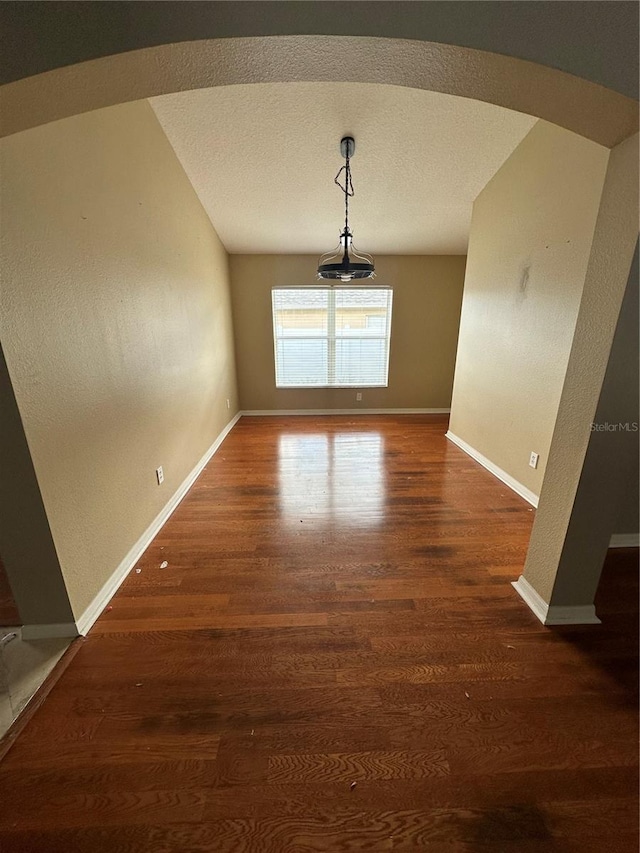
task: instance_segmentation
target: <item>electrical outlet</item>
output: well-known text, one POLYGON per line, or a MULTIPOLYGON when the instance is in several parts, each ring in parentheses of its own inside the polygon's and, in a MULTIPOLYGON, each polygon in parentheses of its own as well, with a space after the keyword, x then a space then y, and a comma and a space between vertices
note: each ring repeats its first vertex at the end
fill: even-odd
POLYGON ((156 469, 156 476, 158 485, 162 484, 164 479, 164 475, 162 466, 161 466, 156 469))
POLYGON ((539 454, 532 451, 530 455, 529 466, 535 469, 537 468, 539 458, 539 454))
POLYGON ((227 409, 230 409, 230 399, 227 398, 226 401, 226 405, 227 409))
POLYGON ((362 402, 362 394, 361 392, 357 392, 356 395, 356 401, 360 402, 361 400, 362 402))

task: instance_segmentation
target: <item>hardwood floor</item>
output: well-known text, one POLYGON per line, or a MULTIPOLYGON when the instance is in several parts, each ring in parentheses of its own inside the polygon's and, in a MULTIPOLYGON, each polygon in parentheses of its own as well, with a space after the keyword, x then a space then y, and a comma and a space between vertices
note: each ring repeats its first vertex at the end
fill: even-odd
POLYGON ((56 853, 354 851, 415 851, 499 853, 637 851, 637 667, 638 581, 637 552, 612 553, 598 599, 603 625, 556 629, 543 628, 510 586, 522 569, 533 513, 529 506, 445 439, 446 420, 438 416, 242 418, 130 576, 0 766, 0 850, 56 853))

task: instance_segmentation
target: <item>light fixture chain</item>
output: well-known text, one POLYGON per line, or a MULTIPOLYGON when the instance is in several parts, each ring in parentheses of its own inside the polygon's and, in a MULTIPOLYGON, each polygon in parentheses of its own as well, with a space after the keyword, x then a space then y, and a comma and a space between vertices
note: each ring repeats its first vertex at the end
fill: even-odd
MULTIPOLYGON (((347 146, 346 158, 345 187, 345 252, 347 248, 346 241, 348 233, 349 186, 351 181, 350 166, 349 147, 347 146)), ((352 187, 351 190, 353 192, 352 187)))
POLYGON ((346 163, 341 168, 335 177, 334 182, 345 194, 345 231, 348 231, 348 217, 349 197, 353 197, 354 193, 351 175, 349 150, 348 147, 345 156, 346 163), (345 175, 344 186, 340 181, 340 177, 344 171, 345 175))

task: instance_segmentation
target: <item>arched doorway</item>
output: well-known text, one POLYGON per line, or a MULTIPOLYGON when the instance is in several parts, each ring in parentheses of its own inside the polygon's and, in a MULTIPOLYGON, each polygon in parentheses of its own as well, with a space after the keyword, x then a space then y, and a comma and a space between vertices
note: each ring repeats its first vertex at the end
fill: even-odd
POLYGON ((516 58, 465 47, 422 41, 352 36, 289 35, 215 39, 166 44, 105 57, 57 69, 10 83, 0 89, 0 135, 6 136, 53 121, 116 104, 196 88, 269 82, 316 81, 381 83, 440 92, 483 101, 538 117, 613 149, 599 217, 561 405, 557 438, 550 460, 527 569, 530 584, 549 606, 589 439, 589 425, 594 416, 634 248, 637 230, 636 156, 637 104, 620 94, 561 71, 516 58))

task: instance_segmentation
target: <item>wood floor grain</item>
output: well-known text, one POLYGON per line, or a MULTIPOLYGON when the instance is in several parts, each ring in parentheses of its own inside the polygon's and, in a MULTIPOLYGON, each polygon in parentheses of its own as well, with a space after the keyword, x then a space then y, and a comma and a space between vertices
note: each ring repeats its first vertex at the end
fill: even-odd
POLYGON ((597 600, 602 626, 544 629, 509 585, 521 572, 534 513, 529 506, 445 439, 446 419, 441 416, 242 418, 125 583, 0 765, 0 850, 4 853, 196 853, 281 853, 311 851, 440 851, 444 853, 637 852, 637 741, 638 551, 611 551, 597 600))

